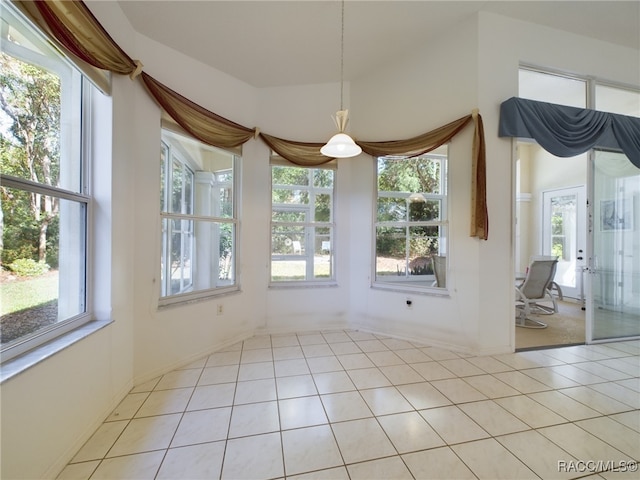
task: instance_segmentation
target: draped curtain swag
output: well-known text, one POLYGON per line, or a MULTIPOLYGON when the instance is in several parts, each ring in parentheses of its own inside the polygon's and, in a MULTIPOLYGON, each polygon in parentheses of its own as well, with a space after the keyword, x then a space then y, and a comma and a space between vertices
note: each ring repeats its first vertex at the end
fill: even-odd
POLYGON ((640 169, 640 118, 580 108, 565 106, 513 97, 501 104, 499 130, 499 137, 518 137, 535 139, 545 150, 559 157, 571 157, 585 152, 595 147, 618 149, 622 150, 634 165, 640 169))
MULTIPOLYGON (((64 46, 72 55, 97 68, 135 78, 140 74, 145 87, 162 108, 185 130, 202 142, 222 148, 236 147, 259 135, 268 146, 282 157, 297 165, 310 166, 321 165, 335 160, 319 153, 322 143, 304 143, 277 138, 235 123, 207 110, 167 87, 142 71, 142 63, 131 59, 113 40, 81 0, 50 0, 45 2, 21 0, 14 0, 41 28, 64 46)), ((488 219, 486 199, 486 160, 483 125, 481 117, 475 109, 472 114, 429 132, 406 140, 379 142, 358 142, 365 153, 375 156, 392 155, 416 156, 428 152, 449 141, 473 120, 475 125, 472 151, 473 163, 471 236, 486 240, 488 236, 488 219)), ((633 137, 634 133, 625 131, 626 136, 633 137)))
POLYGON ((205 109, 165 86, 142 71, 142 80, 150 93, 162 107, 181 127, 195 138, 207 144, 222 148, 234 148, 246 142, 254 136, 255 130, 244 127, 205 109))

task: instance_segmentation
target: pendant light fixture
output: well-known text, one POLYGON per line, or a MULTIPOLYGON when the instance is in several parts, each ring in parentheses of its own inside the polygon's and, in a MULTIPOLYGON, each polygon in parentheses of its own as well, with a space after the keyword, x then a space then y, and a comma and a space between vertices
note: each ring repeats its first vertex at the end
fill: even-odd
POLYGON ((344 132, 348 122, 348 110, 343 109, 344 70, 344 8, 345 0, 341 0, 341 76, 340 109, 336 114, 334 120, 339 132, 330 139, 320 150, 323 155, 334 158, 347 158, 359 155, 362 151, 361 147, 357 145, 351 137, 344 132))

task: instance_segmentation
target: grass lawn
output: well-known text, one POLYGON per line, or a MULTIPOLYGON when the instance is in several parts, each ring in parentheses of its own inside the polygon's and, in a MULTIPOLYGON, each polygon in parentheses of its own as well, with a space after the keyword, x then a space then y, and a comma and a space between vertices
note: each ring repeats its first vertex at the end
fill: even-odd
POLYGON ((1 306, 0 310, 3 315, 30 308, 58 299, 58 272, 54 271, 38 277, 9 279, 12 278, 3 274, 1 288, 1 306))

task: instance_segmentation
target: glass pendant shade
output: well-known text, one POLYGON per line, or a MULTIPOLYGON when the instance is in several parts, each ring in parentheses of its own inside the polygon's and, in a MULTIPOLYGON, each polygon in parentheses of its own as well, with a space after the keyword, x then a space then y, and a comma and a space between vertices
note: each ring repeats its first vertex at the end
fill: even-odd
POLYGON ((320 150, 323 155, 334 158, 347 158, 359 155, 362 151, 361 147, 357 145, 349 135, 341 132, 333 136, 320 150))

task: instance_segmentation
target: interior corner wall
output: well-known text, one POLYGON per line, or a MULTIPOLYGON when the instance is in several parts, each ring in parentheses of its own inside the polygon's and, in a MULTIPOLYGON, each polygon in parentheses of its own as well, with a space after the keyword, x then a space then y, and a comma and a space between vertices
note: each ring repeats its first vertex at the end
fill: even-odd
MULTIPOLYGON (((477 308, 480 301, 478 290, 480 254, 484 242, 469 236, 470 223, 471 159, 473 127, 469 127, 454 138, 449 147, 448 177, 449 181, 449 213, 448 246, 449 266, 447 295, 426 295, 371 288, 374 257, 374 245, 372 229, 375 188, 375 161, 366 156, 345 163, 351 172, 352 183, 348 194, 351 198, 350 246, 351 278, 351 322, 361 328, 459 350, 472 351, 488 347, 476 343, 477 333, 483 320, 482 312, 477 308), (406 298, 412 299, 412 307, 407 307, 406 298)), ((351 87, 353 133, 356 138, 373 141, 409 138, 431 130, 471 113, 478 104, 477 52, 478 36, 477 19, 473 18, 455 26, 393 62, 352 82, 351 87)), ((508 336, 504 334, 489 346, 501 352, 509 350, 508 336)))
MULTIPOLYGON (((264 264, 267 251, 256 243, 267 238, 262 229, 268 216, 261 212, 262 218, 254 217, 256 175, 263 175, 268 172, 258 156, 266 153, 257 146, 258 141, 250 140, 244 147, 240 170, 241 182, 239 202, 240 219, 240 235, 238 276, 242 289, 236 293, 173 306, 159 307, 160 287, 160 270, 159 266, 161 233, 159 210, 160 188, 158 180, 160 176, 159 150, 161 141, 160 108, 140 84, 138 89, 136 110, 131 113, 130 124, 137 138, 132 166, 135 179, 133 210, 135 217, 132 269, 135 280, 134 381, 138 383, 148 380, 252 335, 256 327, 264 322, 264 286, 253 278, 253 270, 264 264), (257 248, 252 248, 249 242, 255 242, 257 248), (222 310, 223 314, 218 314, 218 305, 222 310)), ((237 123, 249 126, 255 125, 256 90, 248 85, 138 34, 136 55, 145 63, 145 72, 164 84, 207 109, 237 123)))
MULTIPOLYGON (((336 193, 334 197, 334 217, 336 225, 333 247, 336 285, 313 287, 299 285, 283 286, 269 286, 269 252, 267 251, 262 264, 267 268, 255 269, 251 275, 259 275, 266 290, 265 321, 258 333, 269 332, 273 333, 338 328, 345 328, 348 324, 349 285, 348 280, 350 273, 346 264, 349 254, 348 240, 351 230, 342 226, 349 225, 348 206, 351 198, 349 181, 343 168, 344 162, 340 159, 336 173, 336 193)), ((263 88, 258 90, 258 124, 262 131, 271 135, 297 141, 322 143, 335 133, 332 117, 340 106, 340 83, 263 88)), ((262 217, 268 221, 262 226, 263 233, 252 241, 258 245, 270 246, 270 206, 271 198, 269 152, 267 148, 259 163, 261 171, 261 181, 253 195, 258 197, 251 208, 267 208, 262 217)), ((349 85, 345 84, 345 97, 348 109, 349 95, 349 85)))

